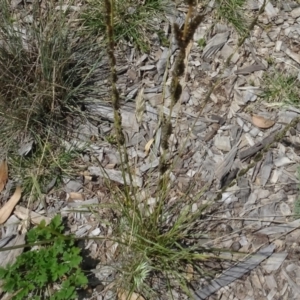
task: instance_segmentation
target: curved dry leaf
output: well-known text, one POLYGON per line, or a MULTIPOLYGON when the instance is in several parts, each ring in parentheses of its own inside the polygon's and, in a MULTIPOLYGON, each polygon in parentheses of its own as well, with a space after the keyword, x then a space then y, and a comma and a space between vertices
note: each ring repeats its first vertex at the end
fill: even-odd
POLYGON ((0 165, 0 193, 4 188, 8 179, 8 168, 6 160, 3 160, 0 165))
POLYGON ((153 145, 154 139, 153 138, 151 139, 146 143, 145 148, 145 152, 146 156, 147 156, 150 150, 152 143, 153 145))
POLYGON ((19 201, 21 197, 21 188, 19 187, 17 187, 15 192, 12 196, 4 205, 0 210, 0 224, 3 224, 9 217, 14 209, 14 208, 19 201))
POLYGON ((253 125, 257 126, 259 128, 263 129, 267 129, 271 127, 275 124, 275 121, 273 120, 267 119, 261 116, 257 115, 252 115, 252 121, 253 125))

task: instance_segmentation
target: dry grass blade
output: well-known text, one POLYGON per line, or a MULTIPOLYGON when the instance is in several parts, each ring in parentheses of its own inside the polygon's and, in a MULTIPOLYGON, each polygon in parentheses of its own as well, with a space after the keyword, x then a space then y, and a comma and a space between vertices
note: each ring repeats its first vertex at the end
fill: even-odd
POLYGON ((138 94, 137 98, 136 99, 136 114, 137 122, 140 124, 142 120, 145 108, 145 100, 143 96, 144 96, 144 88, 142 88, 138 94))
POLYGON ((153 137, 152 139, 149 140, 146 144, 144 148, 145 152, 145 155, 148 156, 150 149, 154 141, 153 137))

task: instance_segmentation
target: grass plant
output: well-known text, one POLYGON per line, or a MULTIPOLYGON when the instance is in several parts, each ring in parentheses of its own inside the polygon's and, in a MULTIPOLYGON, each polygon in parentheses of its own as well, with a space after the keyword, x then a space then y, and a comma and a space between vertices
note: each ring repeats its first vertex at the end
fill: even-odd
POLYGON ((299 105, 300 86, 298 82, 297 75, 285 74, 281 71, 273 70, 273 71, 265 74, 263 82, 263 89, 262 98, 274 106, 286 106, 290 105, 298 107, 299 105))
MULTIPOLYGON (((124 0, 118 0, 113 2, 114 18, 113 22, 115 41, 125 40, 130 42, 144 53, 150 51, 151 37, 154 33, 158 33, 159 38, 164 41, 166 41, 160 30, 160 20, 164 17, 164 13, 171 4, 168 0, 148 0, 144 1, 124 0)), ((105 0, 89 0, 85 9, 81 16, 82 17, 84 26, 87 32, 98 35, 103 35, 106 29, 105 14, 105 0)))
MULTIPOLYGON (((108 41, 108 55, 110 59, 112 94, 112 101, 114 112, 114 126, 118 151, 123 159, 120 166, 125 184, 122 190, 115 190, 112 194, 116 205, 115 210, 118 216, 118 220, 113 227, 121 256, 117 259, 123 263, 119 270, 116 286, 122 290, 126 290, 130 296, 135 292, 148 299, 154 299, 159 297, 159 290, 168 294, 167 298, 172 299, 172 292, 179 287, 184 294, 191 296, 190 281, 195 273, 205 278, 215 274, 211 268, 206 267, 207 262, 213 263, 219 260, 218 253, 223 250, 207 247, 202 241, 206 234, 204 214, 210 205, 200 201, 204 191, 199 191, 191 196, 193 189, 188 189, 186 193, 176 197, 175 201, 171 201, 172 190, 174 186, 170 178, 173 166, 173 162, 169 159, 171 145, 170 138, 177 123, 172 121, 171 116, 174 107, 178 102, 182 92, 182 88, 180 80, 185 70, 186 49, 193 36, 196 29, 203 20, 203 16, 196 12, 196 1, 192 0, 184 1, 187 5, 186 19, 183 27, 173 23, 173 33, 179 47, 173 68, 170 74, 170 96, 169 115, 160 114, 159 124, 161 128, 161 136, 159 154, 158 177, 151 178, 150 173, 147 182, 152 182, 152 189, 146 185, 140 191, 134 186, 131 177, 126 183, 126 176, 131 170, 128 160, 121 123, 120 106, 120 97, 116 88, 117 78, 115 70, 116 62, 114 55, 115 44, 114 21, 117 14, 114 9, 116 1, 110 0, 105 0, 107 37, 108 41), (191 211, 194 203, 202 203, 196 212, 191 211), (152 283, 156 280, 162 284, 157 290, 152 283), (191 274, 187 271, 188 266, 192 269, 191 274)), ((232 1, 224 3, 219 1, 218 12, 236 27, 242 37, 239 42, 238 47, 242 44, 257 20, 257 16, 248 27, 242 16, 242 7, 245 1, 232 1)), ((210 94, 208 93, 202 104, 204 105, 210 94)), ((265 3, 258 13, 262 13, 265 3)), ((161 84, 165 87, 165 81, 161 84)))
POLYGON ((224 20, 232 25, 237 31, 242 36, 246 34, 248 30, 249 26, 247 19, 246 19, 244 11, 243 11, 246 0, 217 0, 217 6, 218 4, 217 13, 218 17, 224 20))
POLYGON ((91 78, 101 56, 101 52, 92 39, 83 39, 73 27, 76 22, 76 13, 61 8, 62 3, 47 2, 46 7, 41 7, 39 3, 26 4, 23 9, 27 13, 17 14, 18 10, 12 10, 10 1, 4 0, 0 4, 0 66, 2 70, 0 77, 0 146, 9 156, 10 169, 22 180, 27 192, 33 187, 33 181, 29 178, 35 178, 42 187, 45 183, 45 179, 50 180, 56 166, 62 170, 67 169, 62 165, 64 160, 70 162, 70 158, 74 156, 75 152, 70 156, 62 145, 63 141, 75 133, 71 126, 73 118, 86 119, 81 109, 84 93, 90 88, 87 83, 91 78), (32 145, 24 155, 18 153, 19 148, 27 142, 32 140, 32 145), (94 63, 89 64, 87 57, 93 60, 94 50, 98 53, 94 63), (36 173, 38 168, 40 173, 36 173))
POLYGON ((15 133, 21 131, 38 133, 42 136, 49 128, 53 130, 57 129, 57 125, 65 120, 66 114, 73 103, 72 93, 74 92, 75 76, 70 76, 70 67, 73 62, 72 55, 75 45, 69 43, 69 33, 65 13, 59 10, 54 16, 51 12, 55 9, 50 7, 49 13, 45 11, 42 16, 38 7, 33 6, 32 22, 28 25, 11 19, 12 15, 10 11, 8 2, 4 0, 1 5, 1 12, 0 16, 1 30, 0 64, 3 71, 0 78, 1 85, 0 92, 0 100, 1 116, 6 123, 6 130, 10 124, 15 133))
POLYGON ((8 161, 11 168, 11 173, 15 175, 15 180, 22 182, 23 191, 26 195, 31 194, 32 199, 40 198, 41 194, 46 194, 55 186, 62 182, 62 177, 67 176, 71 177, 76 174, 76 170, 72 166, 80 154, 74 150, 67 150, 53 142, 44 141, 39 141, 39 142, 32 154, 27 157, 24 157, 18 154, 12 154, 8 157, 8 161))
MULTIPOLYGON (((108 55, 110 59, 110 66, 112 93, 112 103, 114 111, 114 125, 118 150, 123 160, 120 165, 126 185, 123 190, 114 191, 119 220, 115 227, 116 237, 121 248, 122 257, 121 261, 125 262, 120 270, 120 275, 117 287, 126 290, 130 293, 135 292, 139 293, 146 297, 155 297, 155 292, 149 283, 153 277, 161 277, 170 293, 173 286, 179 285, 185 293, 190 294, 186 277, 186 265, 190 264, 201 270, 201 262, 216 259, 217 255, 213 251, 196 246, 184 247, 184 241, 191 238, 190 232, 202 213, 201 207, 196 213, 191 214, 191 205, 198 199, 188 200, 186 195, 178 199, 177 203, 172 206, 168 206, 172 185, 169 178, 172 166, 168 163, 169 141, 174 125, 171 121, 172 110, 180 98, 182 91, 180 79, 184 72, 185 68, 184 60, 186 55, 186 49, 196 29, 204 17, 195 13, 195 1, 188 1, 188 11, 184 27, 180 28, 176 23, 173 27, 173 33, 179 45, 179 49, 172 75, 170 92, 171 96, 170 114, 161 118, 162 135, 160 148, 159 175, 155 189, 151 193, 146 186, 143 190, 144 196, 142 200, 134 186, 131 178, 126 182, 125 176, 130 168, 121 124, 120 105, 120 98, 116 87, 117 79, 115 68, 116 62, 114 55, 115 44, 114 33, 114 1, 105 0, 106 14, 106 22, 108 41, 108 55), (150 209, 146 203, 148 198, 155 199, 155 203, 150 209)), ((202 273, 206 273, 203 267, 202 273)))

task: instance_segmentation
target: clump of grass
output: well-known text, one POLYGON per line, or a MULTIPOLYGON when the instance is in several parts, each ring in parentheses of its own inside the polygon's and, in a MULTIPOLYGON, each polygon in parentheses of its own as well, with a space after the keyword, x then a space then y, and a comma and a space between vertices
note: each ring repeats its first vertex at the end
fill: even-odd
MULTIPOLYGON (((164 17, 164 12, 171 3, 166 0, 148 0, 144 1, 126 0, 117 0, 113 2, 114 17, 113 21, 115 40, 118 41, 122 39, 132 42, 134 46, 140 49, 141 51, 146 52, 150 50, 150 41, 149 37, 154 33, 157 32, 161 40, 166 41, 159 30, 159 22, 161 21, 156 22, 155 19, 160 20, 164 17)), ((105 6, 104 4, 105 0, 90 0, 81 16, 87 31, 95 35, 103 35, 106 29, 105 16, 105 6)))
MULTIPOLYGON (((11 168, 11 173, 15 175, 14 179, 17 181, 22 182, 22 186, 24 194, 31 195, 32 199, 36 199, 41 197, 41 194, 46 194, 55 186, 61 183, 63 175, 72 177, 76 171, 72 165, 73 163, 79 155, 79 153, 73 149, 68 150, 62 149, 61 144, 47 141, 40 141, 33 147, 35 148, 30 155, 26 157, 13 153, 8 156, 8 162, 11 168)), ((13 147, 17 148, 17 144, 13 147)))
POLYGON ((76 105, 76 89, 80 84, 79 72, 83 67, 74 60, 74 52, 77 52, 76 39, 68 22, 67 12, 60 10, 55 10, 53 6, 49 5, 48 9, 41 13, 40 9, 34 4, 32 8, 32 21, 26 23, 22 20, 13 20, 8 1, 1 1, 0 26, 0 65, 3 71, 0 77, 0 104, 1 118, 5 123, 1 128, 12 128, 14 132, 32 132, 41 136, 49 130, 56 130, 65 121, 66 117, 72 106, 76 105))
POLYGON ((274 70, 273 72, 267 73, 265 74, 263 82, 263 91, 262 96, 265 100, 274 105, 282 106, 287 105, 299 106, 300 87, 298 82, 297 75, 287 74, 274 70))
MULTIPOLYGON (((36 165, 42 166, 40 172, 47 170, 47 176, 51 177, 49 171, 53 169, 52 165, 62 157, 65 150, 61 145, 60 138, 66 138, 73 133, 70 120, 84 116, 81 109, 83 96, 88 87, 88 81, 93 75, 93 71, 98 62, 96 58, 94 65, 88 63, 88 57, 93 55, 95 48, 95 44, 92 40, 80 38, 80 30, 75 30, 75 16, 71 14, 69 10, 57 9, 62 3, 49 2, 46 9, 42 10, 39 3, 35 2, 31 5, 25 6, 24 10, 31 10, 31 19, 23 19, 22 15, 15 17, 15 13, 10 6, 10 1, 4 0, 0 4, 0 66, 2 71, 0 75, 0 123, 1 147, 8 151, 14 159, 9 161, 13 164, 12 169, 18 169, 27 174, 27 180, 33 173, 36 178, 43 179, 41 175, 36 173, 36 165), (17 150, 23 140, 28 138, 34 140, 32 149, 27 157, 18 157, 17 150)), ((97 54, 99 58, 102 52, 98 49, 97 54)), ((32 182, 24 185, 32 186, 32 182)), ((39 184, 44 185, 44 180, 39 184)))
MULTIPOLYGON (((107 36, 108 40, 108 54, 110 61, 111 82, 112 90, 112 104, 114 112, 114 126, 118 150, 122 159, 121 168, 125 184, 122 190, 111 189, 111 193, 116 205, 116 213, 119 219, 115 227, 115 233, 114 240, 117 240, 120 247, 122 265, 120 269, 120 276, 117 283, 118 287, 131 293, 135 291, 147 297, 154 297, 157 293, 151 285, 151 278, 160 277, 165 283, 167 290, 175 286, 181 286, 185 293, 190 294, 186 272, 186 265, 190 264, 201 273, 206 274, 203 262, 217 257, 213 250, 206 249, 198 246, 184 247, 185 241, 191 238, 193 229, 205 206, 199 208, 196 213, 191 213, 191 205, 200 198, 190 199, 186 194, 178 198, 176 203, 168 206, 172 186, 169 177, 172 166, 168 161, 169 141, 174 125, 171 121, 172 110, 180 98, 182 91, 180 79, 184 72, 185 68, 184 60, 186 55, 186 49, 203 17, 195 13, 196 2, 191 0, 187 1, 188 11, 184 27, 174 24, 173 31, 179 47, 175 64, 172 72, 171 86, 170 90, 171 96, 170 114, 160 119, 162 131, 159 170, 159 176, 154 190, 148 191, 146 186, 142 192, 136 189, 130 176, 126 183, 126 174, 131 174, 122 126, 120 109, 120 98, 116 85, 117 79, 115 67, 116 63, 114 55, 115 44, 114 35, 114 0, 105 0, 107 36), (148 205, 148 199, 152 199, 152 205, 148 205)), ((201 229, 194 237, 202 235, 201 229)))
POLYGON ((217 0, 217 13, 218 17, 223 19, 233 25, 233 26, 241 36, 245 35, 247 33, 248 29, 248 23, 245 17, 245 13, 243 11, 243 7, 246 1, 244 0, 217 0))
POLYGON ((203 38, 199 39, 197 42, 198 46, 202 49, 206 46, 206 40, 203 38))

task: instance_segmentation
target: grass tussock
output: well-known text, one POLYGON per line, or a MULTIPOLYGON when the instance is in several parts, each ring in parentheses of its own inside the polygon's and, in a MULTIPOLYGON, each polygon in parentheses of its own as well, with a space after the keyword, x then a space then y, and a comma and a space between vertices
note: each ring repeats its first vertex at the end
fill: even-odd
POLYGON ((14 174, 15 180, 22 182, 23 193, 31 196, 31 199, 40 199, 42 194, 46 194, 55 186, 59 185, 62 181, 63 176, 73 177, 76 173, 76 169, 72 166, 80 154, 72 149, 67 151, 67 150, 61 148, 57 148, 55 144, 48 141, 39 141, 32 153, 32 154, 25 158, 17 154, 9 156, 8 161, 12 168, 11 172, 14 174))
POLYGON ((290 105, 298 107, 300 103, 299 102, 300 87, 298 82, 297 75, 289 74, 285 74, 282 72, 277 70, 273 70, 273 71, 264 75, 263 82, 263 91, 262 98, 264 99, 272 105, 277 106, 285 106, 290 105))
POLYGON ((233 26, 241 36, 243 36, 247 33, 249 26, 249 21, 247 21, 244 10, 244 6, 246 2, 245 0, 217 0, 217 16, 222 19, 224 20, 233 26))
MULTIPOLYGON (((51 175, 49 171, 53 169, 53 165, 59 166, 60 157, 65 156, 65 150, 62 146, 62 140, 72 133, 71 123, 74 118, 82 118, 82 96, 88 88, 88 82, 97 64, 97 59, 93 59, 94 63, 88 64, 87 56, 92 59, 96 45, 92 39, 83 39, 80 35, 80 30, 75 30, 79 26, 76 13, 68 9, 63 9, 60 3, 48 2, 44 8, 37 1, 24 6, 20 12, 11 8, 10 1, 4 0, 0 2, 0 65, 1 69, 0 80, 0 123, 1 147, 10 153, 10 168, 13 173, 26 181, 34 173, 37 180, 51 175), (24 155, 18 155, 18 148, 31 140, 33 141, 31 149, 24 155), (43 175, 36 173, 36 165, 41 166, 40 172, 45 171, 43 175), (27 173, 25 177, 20 174, 27 173)), ((102 53, 98 47, 98 60, 102 53)), ((41 186, 45 183, 42 179, 41 186)), ((30 181, 32 187, 34 182, 30 181)))
MULTIPOLYGON (((132 43, 132 44, 143 52, 148 52, 150 49, 151 37, 154 33, 157 34, 160 40, 165 42, 164 33, 161 31, 160 26, 161 19, 164 18, 164 13, 171 7, 172 9, 172 2, 167 0, 148 0, 144 1, 126 0, 117 0, 112 3, 114 14, 113 21, 115 41, 125 40, 132 43)), ((105 14, 105 0, 89 0, 84 11, 81 15, 85 29, 88 32, 98 36, 102 36, 106 29, 105 14)))
POLYGON ((69 23, 68 13, 49 5, 43 12, 38 6, 32 5, 32 20, 26 20, 20 19, 16 20, 12 19, 13 13, 10 9, 7 0, 1 2, 0 24, 0 65, 2 69, 0 80, 0 117, 5 121, 5 128, 12 127, 15 132, 19 130, 37 133, 41 135, 47 132, 50 127, 52 131, 66 120, 67 114, 72 110, 72 106, 76 105, 76 95, 80 86, 83 66, 79 60, 75 60, 74 53, 78 53, 77 38, 69 23))

